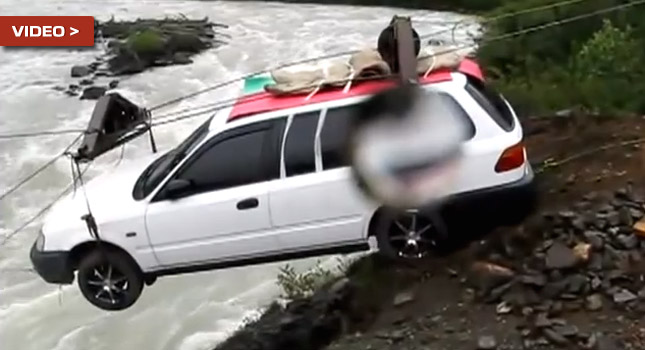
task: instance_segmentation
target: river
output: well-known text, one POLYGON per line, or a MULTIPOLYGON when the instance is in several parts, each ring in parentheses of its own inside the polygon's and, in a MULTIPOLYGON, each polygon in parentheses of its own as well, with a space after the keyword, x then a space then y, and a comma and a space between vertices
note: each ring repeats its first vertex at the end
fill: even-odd
MULTIPOLYGON (((285 263, 279 263, 162 278, 154 286, 145 289, 139 301, 131 309, 114 313, 103 312, 84 301, 76 285, 60 287, 46 284, 34 274, 21 269, 30 267, 28 252, 39 226, 36 221, 0 247, 0 347, 4 350, 82 350, 118 349, 123 350, 158 349, 198 350, 211 348, 257 311, 279 295, 275 280, 278 269, 285 263)), ((113 15, 117 19, 127 19, 184 15, 196 18, 207 16, 213 21, 229 25, 230 44, 197 56, 193 65, 158 68, 122 80, 117 91, 141 105, 152 105, 252 71, 264 69, 276 64, 309 57, 373 45, 380 30, 394 14, 412 15, 419 34, 426 34, 443 29, 463 16, 448 13, 340 6, 303 5, 251 2, 144 0, 1 0, 0 8, 1 15, 91 15, 102 21, 113 15)), ((69 73, 71 65, 90 62, 102 52, 98 46, 94 49, 0 49, 0 133, 68 128, 85 128, 95 102, 67 97, 51 88, 72 83, 69 73)), ((0 240, 48 204, 71 181, 69 160, 62 159, 0 203, 0 240)), ((54 136, 0 141, 0 194, 63 150, 75 135, 54 136)), ((206 117, 202 117, 155 129, 155 135, 162 151, 175 145, 206 117)), ((234 96, 242 86, 238 84, 176 105, 173 109, 181 109, 234 96)), ((121 151, 117 149, 95 162, 85 178, 93 177, 118 163, 121 151)), ((150 152, 146 137, 126 145, 123 161, 135 159, 150 152)), ((307 259, 291 262, 300 270, 310 267, 317 259, 307 259)), ((457 41, 466 40, 464 28, 457 31, 457 41)), ((444 32, 439 39, 450 40, 450 32, 444 32)))

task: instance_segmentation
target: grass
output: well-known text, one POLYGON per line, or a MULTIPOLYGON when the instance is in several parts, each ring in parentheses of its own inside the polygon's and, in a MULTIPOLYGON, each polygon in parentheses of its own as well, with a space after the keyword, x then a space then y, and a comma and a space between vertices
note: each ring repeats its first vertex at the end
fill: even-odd
POLYGON ((126 40, 128 47, 135 53, 140 56, 150 56, 157 55, 163 52, 166 44, 162 34, 152 29, 144 29, 146 30, 136 32, 129 35, 126 40))

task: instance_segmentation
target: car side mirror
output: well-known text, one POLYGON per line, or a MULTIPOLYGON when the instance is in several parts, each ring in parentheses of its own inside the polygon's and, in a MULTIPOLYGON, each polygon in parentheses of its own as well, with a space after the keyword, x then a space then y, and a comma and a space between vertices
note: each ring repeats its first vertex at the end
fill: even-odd
POLYGON ((165 189, 165 197, 169 199, 177 199, 187 195, 192 187, 192 183, 190 180, 182 179, 173 179, 168 182, 165 189))

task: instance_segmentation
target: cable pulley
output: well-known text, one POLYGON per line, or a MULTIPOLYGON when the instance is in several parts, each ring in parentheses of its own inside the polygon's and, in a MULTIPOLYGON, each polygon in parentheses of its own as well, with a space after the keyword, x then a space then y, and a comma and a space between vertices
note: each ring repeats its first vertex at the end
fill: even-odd
POLYGON ((149 111, 144 108, 140 107, 117 93, 113 93, 102 96, 98 101, 95 106, 81 145, 73 156, 76 161, 83 162, 91 161, 103 154, 147 132, 149 133, 152 151, 156 153, 156 146, 152 129, 151 115, 149 111))

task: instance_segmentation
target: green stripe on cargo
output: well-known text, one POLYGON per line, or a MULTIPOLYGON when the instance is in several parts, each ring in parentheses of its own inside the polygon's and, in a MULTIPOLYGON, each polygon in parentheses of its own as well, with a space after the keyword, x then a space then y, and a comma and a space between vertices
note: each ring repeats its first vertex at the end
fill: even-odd
POLYGON ((274 81, 270 75, 266 74, 267 75, 260 75, 252 77, 245 79, 244 85, 243 94, 251 94, 261 92, 263 92, 266 85, 274 83, 274 81))

